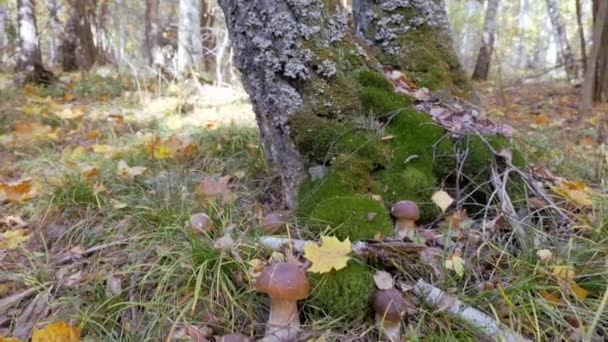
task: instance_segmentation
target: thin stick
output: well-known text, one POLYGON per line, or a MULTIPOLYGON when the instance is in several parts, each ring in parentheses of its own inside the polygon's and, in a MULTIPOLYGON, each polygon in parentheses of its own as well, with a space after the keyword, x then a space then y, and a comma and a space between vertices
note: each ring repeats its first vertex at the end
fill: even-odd
POLYGON ((511 342, 526 342, 531 341, 520 334, 503 325, 484 313, 466 304, 454 297, 450 296, 440 289, 432 285, 421 279, 419 279, 413 290, 415 294, 423 299, 431 306, 444 306, 449 303, 445 311, 449 314, 467 323, 475 328, 487 338, 491 340, 511 342))

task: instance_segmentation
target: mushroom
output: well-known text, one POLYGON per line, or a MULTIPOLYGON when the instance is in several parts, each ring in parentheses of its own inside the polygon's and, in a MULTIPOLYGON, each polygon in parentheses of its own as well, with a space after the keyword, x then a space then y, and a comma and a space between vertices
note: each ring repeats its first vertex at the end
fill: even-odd
POLYGON ((243 335, 237 334, 230 334, 228 335, 220 336, 215 338, 216 342, 250 342, 251 340, 250 338, 243 335))
POLYGON ((265 332, 264 342, 272 342, 295 341, 300 327, 300 323, 297 305, 297 301, 305 298, 309 295, 310 289, 309 281, 304 270, 295 264, 283 262, 279 262, 265 267, 256 282, 256 288, 259 292, 268 294, 271 298, 270 313, 265 332))
POLYGON ((416 222, 420 216, 420 212, 418 206, 414 201, 405 200, 395 203, 391 209, 392 216, 396 219, 395 226, 396 234, 397 238, 402 239, 405 237, 412 237, 416 227, 416 222))
POLYGON ((272 212, 263 217, 261 222, 263 230, 269 234, 277 234, 284 233, 286 229, 286 224, 289 216, 289 212, 285 211, 275 211, 277 212, 272 212))
POLYGON ((195 235, 202 237, 206 236, 215 229, 214 223, 208 215, 204 213, 198 213, 190 216, 190 224, 193 231, 195 235))
POLYGON ((391 342, 401 342, 401 333, 400 331, 401 319, 406 310, 406 303, 401 294, 398 290, 391 288, 392 289, 380 290, 375 291, 373 301, 373 305, 375 313, 375 319, 379 329, 391 342))

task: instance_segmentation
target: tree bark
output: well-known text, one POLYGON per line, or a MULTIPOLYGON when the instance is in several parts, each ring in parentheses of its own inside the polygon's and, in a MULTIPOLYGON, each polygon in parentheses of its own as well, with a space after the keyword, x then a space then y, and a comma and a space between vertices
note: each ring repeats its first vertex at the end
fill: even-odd
POLYGON ((95 35, 93 31, 93 26, 96 21, 96 16, 97 0, 72 0, 71 2, 74 9, 76 33, 78 39, 80 56, 79 61, 80 68, 87 70, 93 67, 98 60, 99 52, 96 43, 95 35))
POLYGON ((517 60, 516 65, 520 68, 524 68, 527 63, 527 41, 526 36, 529 17, 530 4, 530 0, 520 0, 520 8, 518 28, 519 28, 519 40, 517 46, 517 60))
POLYGON ((146 0, 145 19, 145 47, 148 58, 150 65, 154 65, 157 58, 156 56, 160 54, 161 52, 159 41, 160 30, 159 23, 159 0, 146 0))
MULTIPOLYGON (((604 102, 608 101, 608 75, 605 74, 608 72, 608 48, 606 44, 608 44, 608 3, 604 1, 596 1, 594 4, 594 19, 593 42, 590 59, 588 65, 588 67, 583 85, 580 109, 581 114, 586 114, 591 108, 593 101, 599 101, 604 102)), ((602 119, 602 126, 605 124, 602 119)))
POLYGON ((77 29, 77 18, 75 14, 72 14, 65 24, 61 38, 61 43, 59 48, 60 52, 60 56, 62 68, 63 71, 68 72, 74 71, 78 69, 77 49, 78 47, 77 40, 78 42, 77 29))
POLYGON ((558 3, 556 0, 546 0, 547 9, 559 47, 561 59, 562 62, 565 66, 567 75, 570 80, 576 79, 578 76, 578 68, 563 22, 560 13, 558 3))
POLYGON ((585 74, 587 67, 587 53, 585 36, 584 29, 584 25, 582 21, 582 11, 581 0, 576 0, 575 2, 578 34, 580 42, 581 48, 581 55, 583 63, 583 74, 585 74))
POLYGON ((488 0, 486 9, 484 29, 481 46, 479 51, 475 68, 472 77, 475 80, 487 80, 489 73, 494 46, 496 26, 496 21, 499 4, 499 0, 488 0))
POLYGON ((0 7, 0 61, 3 54, 3 50, 5 49, 8 44, 7 25, 7 20, 8 16, 6 11, 5 9, 0 7))
POLYGON ((200 30, 200 2, 196 0, 179 0, 179 22, 178 45, 178 74, 183 75, 190 70, 198 71, 203 60, 202 41, 200 30))
POLYGON ((203 68, 208 74, 212 74, 216 67, 216 55, 217 35, 215 31, 216 15, 214 7, 209 0, 201 0, 201 27, 203 51, 203 68))
MULTIPOLYGON (((395 93, 384 77, 382 67, 398 68, 408 72, 414 80, 435 89, 449 88, 465 94, 469 89, 450 44, 444 9, 441 2, 421 1, 411 7, 407 4, 361 0, 353 3, 355 23, 359 36, 372 44, 371 49, 351 33, 348 13, 337 0, 310 1, 220 0, 234 51, 234 62, 241 75, 244 86, 253 104, 266 156, 278 179, 280 204, 275 205, 303 211, 323 200, 337 200, 328 194, 333 189, 355 202, 361 200, 372 206, 378 205, 374 200, 356 198, 377 190, 389 201, 401 196, 409 184, 395 190, 389 180, 432 170, 432 144, 419 143, 421 159, 409 166, 403 163, 402 140, 421 135, 433 139, 440 139, 442 130, 431 125, 407 124, 401 121, 411 117, 425 121, 427 116, 397 117, 387 131, 394 129, 399 138, 385 146, 377 142, 380 127, 387 123, 387 117, 407 107, 407 102, 395 93), (368 141, 360 147, 356 142, 368 141), (305 189, 315 188, 312 194, 305 189), (394 153, 396 159, 388 161, 394 153)), ((427 194, 411 193, 422 198, 427 194)))
POLYGON ((36 24, 35 9, 35 5, 34 0, 17 0, 18 18, 18 29, 20 41, 20 52, 18 58, 18 69, 22 71, 26 71, 30 72, 34 70, 34 65, 42 63, 36 24))
POLYGON ((49 35, 49 55, 50 63, 53 65, 57 64, 59 60, 58 45, 58 36, 61 30, 61 26, 58 13, 59 9, 58 5, 56 0, 49 0, 47 6, 48 6, 49 14, 50 25, 51 31, 49 35))

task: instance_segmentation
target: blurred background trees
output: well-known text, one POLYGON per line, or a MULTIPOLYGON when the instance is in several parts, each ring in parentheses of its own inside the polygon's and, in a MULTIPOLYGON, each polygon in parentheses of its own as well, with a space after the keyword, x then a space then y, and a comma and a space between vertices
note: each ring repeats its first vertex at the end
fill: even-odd
MULTIPOLYGON (((239 85, 231 60, 232 53, 225 26, 223 13, 215 0, 132 0, 0 0, 0 66, 5 71, 11 71, 39 60, 48 70, 63 71, 87 70, 102 65, 114 67, 121 71, 175 78, 181 75, 194 73, 200 80, 223 85, 239 85)), ((595 101, 607 101, 608 30, 601 14, 599 0, 538 1, 526 0, 444 0, 452 27, 454 46, 467 73, 475 79, 497 81, 507 84, 517 81, 556 79, 565 79, 574 84, 581 84, 588 66, 593 65, 593 89, 589 91, 595 101), (600 40, 594 38, 593 22, 603 25, 600 40), (596 55, 592 54, 594 45, 598 48, 596 55)), ((349 7, 351 0, 341 0, 342 6, 349 7)))

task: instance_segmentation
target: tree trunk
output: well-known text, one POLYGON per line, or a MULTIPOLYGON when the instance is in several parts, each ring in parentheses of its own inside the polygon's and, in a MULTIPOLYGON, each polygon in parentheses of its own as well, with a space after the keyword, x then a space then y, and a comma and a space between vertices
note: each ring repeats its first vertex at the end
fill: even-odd
POLYGON ((179 17, 178 52, 178 73, 182 75, 191 70, 198 71, 203 60, 202 41, 200 31, 200 1, 196 0, 179 0, 179 7, 180 12, 179 17))
POLYGON ((49 35, 49 55, 50 63, 53 65, 57 64, 59 60, 58 45, 58 35, 60 34, 61 26, 59 19, 58 12, 59 9, 56 0, 49 0, 47 6, 48 6, 49 14, 50 25, 51 31, 49 35))
POLYGON ((19 70, 31 72, 36 64, 40 64, 42 63, 37 32, 35 12, 35 5, 34 0, 17 0, 18 18, 18 29, 20 41, 20 51, 17 65, 19 70))
POLYGON ((60 55, 61 63, 63 71, 68 72, 74 71, 78 69, 77 49, 78 45, 77 43, 78 39, 77 32, 77 18, 75 14, 72 14, 65 24, 62 35, 61 39, 60 50, 60 55))
POLYGON ((484 30, 481 45, 477 59, 476 65, 472 77, 475 80, 487 80, 489 73, 494 46, 496 26, 496 21, 499 4, 499 0, 488 0, 485 18, 484 30))
POLYGON ((525 68, 527 61, 527 51, 526 36, 529 18, 530 4, 530 0, 520 0, 520 8, 518 28, 519 28, 519 40, 517 46, 517 54, 516 65, 520 68, 525 68))
MULTIPOLYGON (((370 195, 379 195, 389 202, 404 198, 427 203, 442 172, 435 159, 434 147, 451 149, 440 141, 445 131, 433 124, 429 116, 413 109, 410 100, 394 92, 392 84, 386 80, 382 69, 402 69, 416 82, 436 90, 447 88, 466 95, 470 90, 451 47, 444 9, 441 2, 419 1, 412 5, 393 2, 378 5, 376 1, 358 0, 353 3, 357 32, 373 46, 367 47, 360 38, 354 37, 349 27, 349 15, 337 0, 309 1, 221 0, 234 52, 234 61, 253 104, 265 151, 280 188, 278 206, 295 209, 305 217, 332 220, 332 225, 345 222, 335 222, 375 213, 378 217, 347 226, 356 229, 373 225, 385 236, 392 231, 387 209, 370 195), (334 210, 332 216, 323 209, 334 210)), ((370 234, 351 232, 350 239, 369 238, 370 234)), ((425 206, 423 215, 428 219, 434 209, 425 206)))
POLYGON ((148 60, 150 65, 154 65, 156 60, 161 53, 159 42, 160 29, 159 24, 159 0, 146 0, 145 19, 145 48, 148 55, 148 60))
POLYGON ((561 60, 565 67, 567 75, 570 80, 576 79, 578 76, 578 67, 564 26, 562 20, 559 10, 558 2, 555 0, 546 0, 547 9, 559 47, 561 60))
POLYGON ((99 53, 98 49, 96 45, 95 35, 93 31, 93 26, 95 22, 97 2, 97 0, 72 0, 71 2, 75 12, 76 33, 78 38, 80 56, 79 61, 80 67, 86 70, 90 69, 97 61, 99 53))
POLYGON ((594 38, 594 44, 599 47, 598 55, 596 61, 596 67, 594 87, 593 100, 599 102, 608 102, 608 14, 604 11, 602 11, 602 7, 600 4, 601 0, 594 0, 594 23, 603 29, 601 36, 601 39, 594 38))
POLYGON ((216 57, 217 53, 216 49, 217 41, 217 35, 215 31, 216 15, 214 7, 209 0, 201 0, 201 27, 203 51, 203 68, 210 76, 216 69, 216 57))
POLYGON ((591 108, 593 101, 599 101, 604 102, 608 101, 608 72, 608 2, 602 1, 596 1, 594 4, 594 19, 593 44, 584 83, 583 82, 582 97, 580 108, 581 114, 586 114, 591 108))
POLYGON ((6 47, 8 45, 7 24, 7 20, 8 16, 6 11, 4 8, 0 8, 0 60, 2 59, 3 51, 6 47))
POLYGON ((587 67, 587 58, 586 43, 584 30, 584 26, 582 20, 582 15, 581 0, 576 0, 575 2, 578 34, 580 42, 581 48, 581 55, 583 63, 583 74, 585 74, 587 67))

